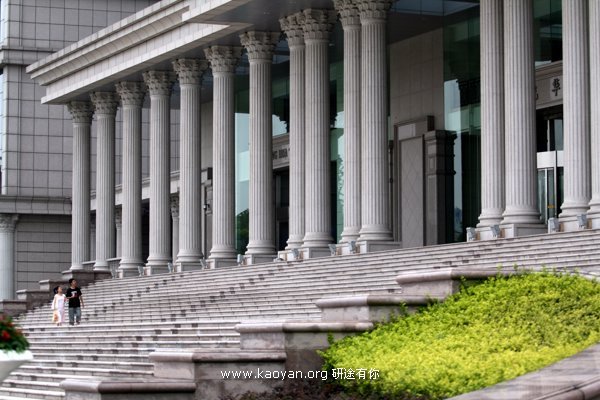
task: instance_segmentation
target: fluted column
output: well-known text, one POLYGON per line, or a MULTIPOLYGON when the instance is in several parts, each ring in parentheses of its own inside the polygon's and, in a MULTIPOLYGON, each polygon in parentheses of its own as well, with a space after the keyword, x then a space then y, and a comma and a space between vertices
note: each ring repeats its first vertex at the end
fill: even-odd
POLYGON ((114 213, 115 218, 116 238, 116 257, 121 257, 122 255, 122 208, 115 208, 114 213))
POLYGON ((143 75, 150 97, 150 199, 149 254, 147 262, 147 273, 152 274, 163 272, 168 272, 167 265, 171 260, 171 249, 170 180, 170 106, 171 92, 174 81, 174 74, 169 71, 147 71, 143 75))
POLYGON ((387 125, 388 107, 387 101, 386 28, 387 12, 391 4, 391 0, 356 0, 360 15, 361 25, 361 48, 362 52, 361 71, 361 91, 362 95, 361 110, 361 218, 360 240, 380 240, 385 241, 393 239, 390 224, 388 156, 388 129, 387 125))
POLYGON ((600 157, 596 156, 600 153, 600 111, 600 75, 600 0, 589 0, 589 15, 590 79, 590 90, 591 128, 591 154, 596 155, 591 160, 592 198, 589 204, 590 208, 588 215, 593 218, 592 227, 600 227, 600 157))
POLYGON ((212 231, 212 247, 210 253, 210 259, 228 259, 232 261, 236 259, 235 240, 235 127, 234 86, 235 68, 241 54, 241 47, 214 46, 205 50, 206 56, 210 63, 213 77, 213 174, 212 231))
POLYGON ((115 119, 119 102, 115 92, 95 92, 90 96, 95 108, 97 139, 96 196, 96 261, 93 270, 102 271, 109 271, 109 265, 107 260, 115 256, 115 237, 114 220, 115 198, 115 119))
POLYGON ((533 53, 533 11, 532 0, 504 0, 504 49, 505 61, 504 65, 505 87, 505 137, 506 207, 503 216, 503 224, 540 223, 537 205, 536 161, 535 102, 535 77, 533 53))
POLYGON ((119 277, 138 275, 138 267, 143 266, 142 251, 142 196, 141 191, 142 187, 141 122, 141 111, 145 93, 144 86, 141 82, 121 82, 115 87, 122 103, 123 147, 122 190, 123 201, 122 208, 122 255, 119 268, 119 277))
POLYGON ((180 191, 179 195, 180 211, 180 217, 179 250, 176 263, 179 270, 200 267, 200 261, 202 257, 201 222, 202 209, 201 200, 201 127, 200 123, 201 101, 201 85, 202 75, 207 66, 206 61, 194 59, 180 59, 173 62, 173 67, 178 76, 181 91, 180 122, 180 191))
POLYGON ((72 184, 72 260, 70 270, 83 270, 83 262, 89 261, 90 241, 90 148, 91 126, 93 111, 93 107, 90 102, 74 101, 68 104, 68 109, 72 116, 73 122, 73 161, 72 184))
POLYGON ((0 214, 0 300, 10 300, 16 298, 15 287, 15 278, 16 274, 15 269, 15 250, 14 246, 15 240, 15 228, 18 215, 14 214, 0 214))
POLYGON ((361 182, 360 157, 361 107, 361 27, 359 14, 354 0, 334 0, 335 9, 339 12, 344 32, 344 228, 342 233, 341 243, 358 240, 361 225, 361 182))
POLYGON ((486 227, 498 224, 502 221, 502 214, 504 210, 505 195, 504 186, 504 104, 503 15, 503 0, 482 0, 480 4, 481 32, 480 50, 481 54, 481 115, 485 117, 481 119, 481 203, 482 209, 479 219, 478 227, 486 227))
POLYGON ((172 259, 175 260, 177 259, 177 255, 179 251, 179 194, 171 195, 170 208, 172 220, 172 259))
POLYGON ((304 32, 304 37, 306 49, 305 72, 306 103, 305 108, 306 115, 305 182, 305 234, 302 247, 311 248, 327 247, 333 240, 331 236, 330 166, 329 75, 328 49, 329 35, 335 19, 335 12, 328 10, 309 10, 304 11, 301 15, 301 21, 304 32))
POLYGON ((290 53, 290 131, 289 174, 290 178, 289 187, 289 235, 286 249, 299 248, 302 244, 305 232, 305 96, 305 50, 304 33, 301 23, 298 18, 301 12, 293 15, 280 19, 280 25, 286 36, 290 53))
POLYGON ((273 51, 279 35, 277 33, 252 31, 240 35, 241 42, 247 51, 250 65, 250 155, 249 241, 247 254, 254 255, 271 255, 276 253, 274 225, 274 217, 272 151, 272 113, 271 68, 273 51))
POLYGON ((589 68, 588 33, 588 0, 562 0, 563 64, 563 79, 564 83, 563 96, 564 142, 564 200, 560 217, 573 217, 587 212, 591 194, 590 159, 590 138, 589 134, 590 126, 589 68))

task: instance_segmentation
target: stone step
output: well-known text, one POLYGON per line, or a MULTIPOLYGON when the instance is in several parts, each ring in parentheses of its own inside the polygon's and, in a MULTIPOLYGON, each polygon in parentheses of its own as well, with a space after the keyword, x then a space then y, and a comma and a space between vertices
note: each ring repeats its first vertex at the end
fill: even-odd
MULTIPOLYGON (((239 340, 229 339, 231 340, 210 340, 183 342, 175 340, 154 342, 150 341, 124 341, 112 344, 118 349, 129 352, 130 349, 141 348, 151 349, 156 348, 181 347, 202 347, 213 346, 234 347, 239 344, 239 340)), ((79 351, 85 348, 96 351, 97 351, 97 347, 91 347, 91 343, 86 346, 80 346, 85 343, 76 343, 71 346, 68 342, 60 343, 60 344, 63 349, 73 351, 79 351)), ((52 342, 33 342, 36 344, 32 344, 31 349, 47 349, 56 346, 56 343, 52 342)), ((35 356, 35 351, 33 350, 35 356)))
POLYGON ((3 396, 11 400, 21 398, 34 399, 57 400, 62 400, 65 398, 65 394, 63 390, 59 388, 58 390, 53 387, 40 387, 37 389, 32 389, 2 386, 0 386, 0 399, 2 395, 3 396))
POLYGON ((130 366, 135 365, 138 363, 145 364, 148 360, 148 354, 113 354, 91 353, 88 352, 84 353, 74 353, 70 352, 70 354, 46 352, 35 352, 35 361, 46 362, 70 361, 74 360, 81 361, 87 361, 110 362, 111 364, 120 363, 124 363, 130 366))
POLYGON ((135 378, 147 378, 153 376, 153 364, 147 363, 145 369, 127 369, 128 365, 123 365, 122 368, 108 368, 110 365, 103 367, 99 365, 98 367, 87 367, 83 365, 77 364, 71 367, 56 367, 51 365, 37 366, 29 366, 26 368, 21 368, 16 372, 11 375, 11 377, 16 377, 20 380, 59 381, 75 377, 80 380, 85 376, 109 376, 116 374, 124 377, 135 378))
MULTIPOLYGON (((208 326, 200 328, 160 328, 132 329, 122 328, 117 325, 113 325, 112 327, 106 326, 106 330, 110 332, 110 335, 90 334, 91 333, 98 333, 93 330, 64 330, 59 328, 55 331, 49 330, 34 330, 28 329, 25 333, 29 339, 38 338, 47 338, 76 337, 84 335, 88 337, 102 337, 125 336, 143 336, 166 335, 178 335, 182 334, 189 335, 199 335, 214 336, 222 334, 229 335, 236 333, 234 324, 227 327, 221 325, 208 326)), ((81 325, 77 328, 85 326, 81 325)))
POLYGON ((144 335, 125 335, 85 336, 67 336, 63 337, 55 336, 46 336, 36 337, 36 343, 51 343, 58 344, 67 343, 76 344, 91 343, 114 342, 118 343, 125 342, 136 342, 140 343, 151 342, 163 342, 168 341, 191 342, 226 341, 228 339, 237 339, 240 335, 236 333, 228 334, 201 335, 193 334, 188 335, 184 334, 144 335))

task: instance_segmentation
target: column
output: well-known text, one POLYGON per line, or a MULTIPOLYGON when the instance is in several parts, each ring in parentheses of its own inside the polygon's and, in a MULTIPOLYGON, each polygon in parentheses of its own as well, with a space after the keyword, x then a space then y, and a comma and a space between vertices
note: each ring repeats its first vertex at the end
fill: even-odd
POLYGON ((141 167, 142 163, 141 150, 141 114, 145 91, 142 82, 121 82, 116 85, 116 90, 122 102, 123 136, 122 201, 122 254, 119 269, 119 277, 138 276, 138 268, 144 265, 142 257, 142 174, 141 167))
POLYGON ((250 65, 250 134, 250 158, 249 241, 247 255, 264 255, 271 259, 276 251, 274 225, 274 216, 272 154, 272 111, 271 68, 273 51, 279 35, 278 33, 252 31, 240 35, 241 43, 247 51, 250 65))
POLYGON ((235 125, 234 88, 235 68, 242 52, 240 47, 213 46, 204 50, 213 74, 213 161, 212 246, 209 257, 218 265, 219 261, 234 265, 236 259, 235 240, 235 125))
POLYGON ((341 240, 342 243, 358 240, 361 226, 361 181, 360 158, 361 104, 361 28, 358 10, 353 0, 334 0, 334 5, 340 16, 344 33, 344 227, 341 240))
POLYGON ((535 78, 533 51, 533 13, 532 0, 504 0, 504 47, 505 61, 504 65, 505 87, 505 137, 506 207, 503 216, 502 224, 536 224, 540 223, 537 205, 536 159, 535 78))
POLYGON ((306 173, 305 192, 305 233, 302 248, 326 248, 333 241, 331 234, 330 168, 329 73, 328 51, 329 35, 335 20, 335 12, 327 10, 305 10, 301 16, 306 50, 305 71, 306 109, 306 130, 305 169, 306 173))
POLYGON ((96 261, 94 265, 94 271, 109 271, 109 265, 107 260, 115 256, 114 248, 115 238, 114 220, 115 198, 115 119, 119 102, 115 92, 95 92, 90 96, 95 108, 97 139, 96 195, 96 261))
POLYGON ((116 241, 116 257, 122 257, 122 208, 115 208, 114 212, 115 214, 116 241))
MULTIPOLYGON (((600 154, 600 113, 596 110, 600 110, 600 0, 589 0, 589 14, 590 76, 590 109, 595 111, 591 113, 591 154, 600 154)), ((592 219, 591 223, 593 228, 600 228, 600 157, 596 156, 591 158, 592 198, 589 205, 588 216, 592 219)))
POLYGON ((290 135, 289 172, 290 176, 289 193, 289 236, 286 249, 299 248, 302 244, 305 232, 305 120, 305 53, 304 32, 301 24, 298 20, 299 14, 296 14, 280 19, 281 28, 285 32, 290 52, 290 135))
POLYGON ((147 274, 154 274, 162 272, 168 272, 167 264, 171 261, 171 249, 170 180, 170 107, 171 91, 174 80, 174 74, 169 71, 148 71, 143 74, 144 80, 147 86, 150 97, 150 202, 149 239, 149 254, 147 262, 147 274))
POLYGON ((590 155, 590 109, 589 84, 588 19, 587 0, 562 0, 563 56, 563 78, 564 82, 563 97, 564 141, 564 201, 561 207, 562 211, 560 217, 574 217, 587 212, 591 196, 590 155))
POLYGON ((80 270, 84 269, 83 262, 89 261, 90 241, 90 148, 91 126, 93 111, 93 107, 90 102, 74 101, 68 104, 68 109, 72 116, 73 122, 73 161, 72 184, 72 257, 71 270, 80 270))
POLYGON ((89 250, 90 256, 90 260, 95 260, 96 258, 96 219, 94 214, 91 214, 90 217, 90 252, 89 250))
POLYGON ((175 260, 177 259, 177 255, 179 251, 179 196, 180 195, 176 194, 171 196, 170 206, 172 221, 172 259, 175 260))
POLYGON ((392 234, 390 226, 388 147, 388 129, 387 124, 388 108, 387 99, 386 26, 387 12, 391 4, 391 0, 357 0, 361 23, 361 48, 362 52, 361 71, 361 150, 361 227, 359 240, 364 241, 392 241, 392 234))
POLYGON ((18 215, 14 214, 0 214, 0 255, 1 259, 0 264, 0 288, 0 300, 10 300, 16 298, 15 287, 15 246, 15 228, 18 215))
POLYGON ((503 19, 502 0, 482 0, 480 4, 481 32, 480 50, 481 54, 481 115, 486 117, 481 118, 481 201, 482 210, 479 219, 478 227, 487 227, 501 223, 504 206, 504 169, 504 117, 503 34, 503 19))
POLYGON ((180 59, 173 62, 173 67, 178 76, 181 91, 180 110, 181 114, 180 123, 180 190, 179 194, 180 214, 179 250, 176 263, 178 270, 201 268, 200 260, 203 256, 201 249, 202 245, 201 236, 201 225, 202 205, 200 201, 201 197, 201 127, 200 123, 201 101, 201 83, 202 75, 207 66, 206 61, 193 59, 180 59))

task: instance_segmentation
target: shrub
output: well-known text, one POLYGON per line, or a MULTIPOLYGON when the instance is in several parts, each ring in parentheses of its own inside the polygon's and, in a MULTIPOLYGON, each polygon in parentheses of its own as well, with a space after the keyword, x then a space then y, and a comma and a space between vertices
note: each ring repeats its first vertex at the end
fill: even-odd
POLYGON ((14 324, 10 316, 0 314, 0 351, 6 352, 13 351, 20 353, 25 352, 30 345, 20 330, 14 324))
POLYGON ((600 340, 600 285, 575 275, 557 275, 545 273, 519 275, 507 278, 495 277, 479 285, 466 287, 442 303, 430 306, 418 313, 378 327, 372 331, 343 339, 322 353, 326 369, 374 369, 379 371, 379 379, 338 380, 348 390, 364 394, 388 395, 403 398, 415 397, 435 399, 446 398, 492 385, 535 370, 572 355, 600 340))

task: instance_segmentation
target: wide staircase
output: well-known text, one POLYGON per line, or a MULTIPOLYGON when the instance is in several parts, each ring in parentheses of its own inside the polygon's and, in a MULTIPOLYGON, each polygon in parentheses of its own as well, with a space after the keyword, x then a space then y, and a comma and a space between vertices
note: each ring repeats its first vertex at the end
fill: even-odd
POLYGON ((579 232, 554 234, 480 242, 433 246, 375 253, 338 256, 291 262, 280 262, 133 278, 101 281, 84 288, 84 304, 82 325, 73 327, 56 327, 51 324, 51 312, 49 304, 33 310, 18 319, 31 344, 35 360, 19 368, 0 387, 0 399, 64 399, 64 393, 59 384, 63 379, 108 376, 122 378, 152 378, 153 365, 147 356, 156 349, 177 348, 218 348, 239 347, 239 336, 234 326, 243 321, 320 320, 321 313, 314 303, 317 299, 376 293, 402 293, 394 279, 398 274, 452 267, 488 267, 505 266, 563 268, 597 271, 600 264, 600 230, 587 230, 579 232))

